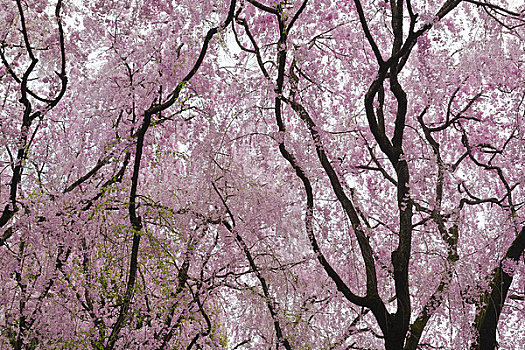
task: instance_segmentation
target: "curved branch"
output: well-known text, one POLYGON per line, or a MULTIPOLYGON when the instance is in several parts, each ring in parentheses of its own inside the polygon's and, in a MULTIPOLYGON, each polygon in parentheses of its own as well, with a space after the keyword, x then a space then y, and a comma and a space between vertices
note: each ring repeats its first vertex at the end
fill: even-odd
POLYGON ((105 350, 113 349, 126 319, 133 296, 138 265, 138 253, 141 236, 141 231, 143 226, 141 217, 137 213, 137 207, 136 203, 137 195, 138 179, 144 144, 145 135, 151 124, 151 120, 152 116, 172 106, 178 98, 183 87, 197 72, 203 61, 212 38, 216 34, 221 30, 227 27, 232 20, 236 4, 236 0, 231 0, 229 11, 226 20, 222 25, 212 28, 208 31, 203 43, 199 56, 192 68, 188 73, 177 85, 166 102, 154 105, 144 112, 144 118, 138 133, 134 164, 134 168, 131 180, 131 185, 128 209, 130 221, 133 231, 133 238, 132 247, 129 265, 128 279, 123 301, 120 309, 118 317, 112 328, 111 332, 105 347, 105 350))
POLYGON ((377 61, 380 66, 384 65, 384 61, 382 57, 379 49, 376 43, 371 34, 360 0, 354 0, 355 5, 358 13, 359 19, 367 40, 369 43, 373 51, 377 61))
POLYGON ((226 201, 217 188, 214 183, 212 185, 232 222, 231 225, 227 220, 222 220, 222 224, 228 231, 234 235, 236 240, 244 253, 249 263, 251 269, 259 281, 261 285, 268 310, 273 321, 276 334, 279 343, 283 345, 287 350, 291 350, 292 348, 287 338, 283 334, 282 328, 277 314, 275 302, 273 298, 270 294, 268 285, 265 278, 261 273, 259 268, 256 264, 254 259, 246 243, 236 228, 235 220, 234 216, 226 202, 226 201))

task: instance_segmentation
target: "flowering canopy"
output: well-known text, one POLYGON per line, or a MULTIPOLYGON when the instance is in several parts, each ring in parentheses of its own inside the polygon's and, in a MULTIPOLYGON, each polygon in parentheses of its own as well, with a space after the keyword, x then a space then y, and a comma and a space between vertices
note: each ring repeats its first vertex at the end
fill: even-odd
POLYGON ((459 0, 212 0, 208 1, 0 0, 0 134, 2 167, 0 174, 0 348, 12 349, 460 349, 517 349, 525 346, 521 322, 525 319, 525 191, 525 5, 511 1, 459 0))

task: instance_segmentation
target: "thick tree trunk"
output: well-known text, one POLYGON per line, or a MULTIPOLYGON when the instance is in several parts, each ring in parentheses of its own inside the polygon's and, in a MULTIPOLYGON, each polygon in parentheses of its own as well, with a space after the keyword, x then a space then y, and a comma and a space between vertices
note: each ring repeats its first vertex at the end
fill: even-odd
POLYGON ((402 330, 399 330, 399 333, 393 332, 389 335, 390 336, 385 337, 385 349, 388 350, 399 350, 403 349, 403 348, 406 332, 404 334, 402 330))
POLYGON ((473 345, 473 349, 480 350, 490 350, 495 349, 497 344, 496 339, 496 331, 500 315, 507 296, 508 291, 513 279, 511 275, 504 271, 502 264, 503 260, 512 260, 517 262, 525 249, 525 227, 523 227, 510 246, 500 264, 494 271, 492 280, 489 286, 489 290, 485 294, 483 298, 484 305, 478 312, 475 322, 476 329, 478 332, 477 342, 473 345))
POLYGON ((403 349, 404 344, 405 340, 408 330, 408 320, 400 314, 396 315, 392 315, 389 320, 388 325, 388 329, 385 333, 385 350, 399 350, 403 349))

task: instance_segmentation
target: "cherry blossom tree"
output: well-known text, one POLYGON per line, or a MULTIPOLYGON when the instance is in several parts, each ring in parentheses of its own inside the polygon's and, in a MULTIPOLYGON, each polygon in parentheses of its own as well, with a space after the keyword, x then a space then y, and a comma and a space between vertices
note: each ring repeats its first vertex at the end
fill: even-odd
POLYGON ((525 6, 512 1, 438 0, 343 1, 307 0, 120 1, 0 0, 1 113, 2 167, 0 234, 0 347, 8 349, 435 349, 518 349, 525 344, 521 322, 525 317, 524 211, 525 117, 525 6))

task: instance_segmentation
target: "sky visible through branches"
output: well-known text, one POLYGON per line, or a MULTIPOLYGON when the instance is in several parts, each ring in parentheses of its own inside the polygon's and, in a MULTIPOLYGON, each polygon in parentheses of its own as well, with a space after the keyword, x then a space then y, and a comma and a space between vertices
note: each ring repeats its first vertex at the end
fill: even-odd
POLYGON ((517 0, 213 0, 207 1, 173 0, 0 0, 0 349, 334 349, 522 349, 525 345, 525 208, 525 3, 517 0))

